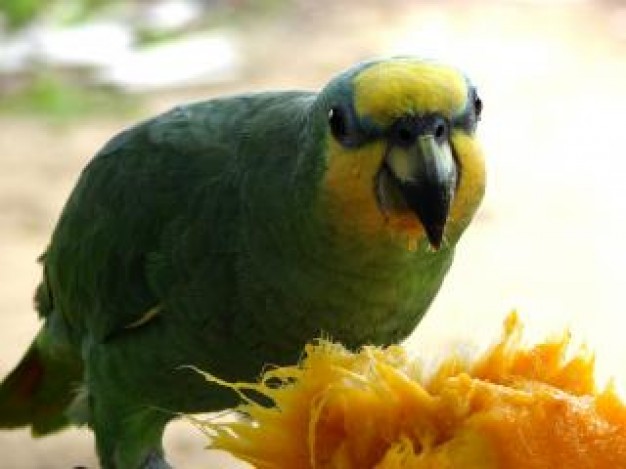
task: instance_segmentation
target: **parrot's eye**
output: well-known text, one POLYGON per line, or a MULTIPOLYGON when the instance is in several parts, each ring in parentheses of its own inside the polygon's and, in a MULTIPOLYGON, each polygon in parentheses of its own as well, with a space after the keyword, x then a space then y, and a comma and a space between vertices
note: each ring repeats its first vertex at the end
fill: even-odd
POLYGON ((413 145, 418 136, 419 130, 413 121, 408 119, 401 119, 395 126, 392 131, 392 140, 396 143, 401 146, 406 147, 413 145))
POLYGON ((483 108, 483 103, 477 93, 476 88, 471 88, 469 92, 467 109, 460 115, 455 118, 452 125, 463 129, 467 132, 472 133, 475 131, 478 121, 480 121, 483 108))
POLYGON ((351 108, 339 105, 331 107, 328 113, 328 125, 333 136, 342 146, 354 148, 362 144, 368 139, 369 135, 362 130, 355 114, 351 108))
POLYGON ((328 120, 331 131, 333 135, 339 142, 343 142, 347 140, 349 133, 347 127, 346 117, 344 111, 338 107, 334 107, 330 109, 328 116, 328 120))
POLYGON ((448 138, 449 131, 447 122, 441 118, 436 121, 433 134, 434 134, 436 141, 440 143, 444 141, 448 138))
POLYGON ((481 99, 479 98, 477 94, 474 94, 474 106, 476 118, 477 121, 480 120, 481 114, 483 108, 483 104, 481 99))

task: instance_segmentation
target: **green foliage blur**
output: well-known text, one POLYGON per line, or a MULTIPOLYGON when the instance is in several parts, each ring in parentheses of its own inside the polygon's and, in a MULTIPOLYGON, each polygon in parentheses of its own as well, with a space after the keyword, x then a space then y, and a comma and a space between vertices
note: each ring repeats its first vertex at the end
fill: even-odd
POLYGON ((66 12, 71 12, 68 19, 72 21, 79 21, 87 17, 92 13, 97 11, 102 7, 111 3, 104 0, 65 0, 61 1, 57 0, 0 0, 0 14, 3 18, 6 26, 9 31, 14 31, 27 25, 51 8, 61 5, 66 12))
MULTIPOLYGON (((14 77, 0 76, 0 113, 9 114, 43 116, 57 122, 65 121, 90 115, 128 113, 132 111, 138 100, 132 98, 110 89, 96 89, 86 84, 84 86, 68 80, 60 74, 40 66, 35 66, 30 72, 19 77, 19 86, 13 86, 16 80, 14 77)), ((0 26, 5 29, 5 34, 14 35, 30 25, 34 21, 43 17, 51 18, 54 23, 65 24, 83 21, 106 5, 113 3, 106 0, 0 0, 0 26)))
POLYGON ((7 94, 0 102, 0 113, 25 116, 37 116, 44 117, 48 120, 60 124, 79 118, 94 116, 114 116, 131 115, 140 107, 140 99, 112 89, 74 86, 61 77, 49 71, 43 71, 32 77, 31 82, 15 93, 7 94))
MULTIPOLYGON (((139 0, 134 0, 127 2, 119 0, 0 0, 0 16, 4 21, 5 25, 10 31, 14 31, 27 25, 47 11, 54 9, 62 11, 61 18, 68 22, 75 22, 80 21, 105 8, 111 8, 117 5, 143 3, 139 0)), ((281 11, 283 7, 293 3, 293 0, 213 0, 206 3, 211 5, 212 15, 212 22, 235 22, 248 19, 258 19, 265 16, 270 16, 281 11)))
POLYGON ((3 16, 7 27, 12 30, 23 26, 27 24, 31 21, 50 4, 51 0, 0 0, 0 12, 3 16))
MULTIPOLYGON (((200 30, 204 31, 228 26, 232 30, 244 31, 253 24, 279 22, 297 2, 293 0, 205 0, 202 4, 201 14, 188 25, 172 29, 161 29, 139 20, 142 10, 159 0, 0 0, 0 41, 18 37, 28 26, 41 24, 62 27, 80 24, 106 17, 125 22, 132 32, 135 47, 139 49, 170 41, 200 30)), ((58 120, 69 120, 91 115, 131 112, 140 108, 142 96, 130 96, 122 91, 101 86, 94 83, 88 71, 67 70, 41 63, 36 59, 25 68, 17 72, 0 70, 0 113, 21 114, 48 117, 58 120)))

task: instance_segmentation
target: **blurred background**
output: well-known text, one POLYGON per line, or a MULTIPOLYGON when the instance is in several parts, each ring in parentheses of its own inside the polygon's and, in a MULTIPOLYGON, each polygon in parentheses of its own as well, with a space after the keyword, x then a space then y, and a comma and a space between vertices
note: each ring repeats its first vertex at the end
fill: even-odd
MULTIPOLYGON (((175 104, 226 93, 279 88, 320 88, 334 73, 371 56, 406 53, 442 59, 464 68, 477 85, 486 109, 479 130, 488 162, 489 178, 485 203, 459 246, 456 261, 433 308, 408 343, 413 353, 430 359, 458 346, 470 349, 484 347, 497 338, 505 315, 516 307, 525 323, 530 341, 547 337, 570 327, 576 339, 597 352, 599 383, 611 376, 626 390, 626 307, 621 303, 626 289, 626 198, 623 193, 626 164, 626 3, 620 0, 491 1, 315 0, 162 0, 111 1, 97 0, 0 0, 0 377, 11 371, 39 327, 30 300, 41 273, 35 259, 44 249, 63 204, 86 162, 110 136, 132 123, 168 109, 175 104)), ((97 467, 91 434, 85 429, 76 429, 36 441, 25 431, 0 432, 0 468, 38 468, 97 467)), ((167 429, 166 446, 173 464, 181 468, 236 467, 232 459, 205 450, 206 438, 188 422, 178 422, 167 429)))

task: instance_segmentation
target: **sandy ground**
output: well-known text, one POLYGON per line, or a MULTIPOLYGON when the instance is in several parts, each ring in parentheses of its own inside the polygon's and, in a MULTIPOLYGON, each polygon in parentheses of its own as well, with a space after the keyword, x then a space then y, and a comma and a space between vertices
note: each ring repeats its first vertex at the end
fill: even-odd
MULTIPOLYGON (((541 337, 571 327, 576 338, 588 342, 598 354, 600 380, 612 375, 621 383, 626 383, 623 304, 626 226, 626 199, 622 193, 626 154, 623 142, 626 100, 626 9, 617 3, 555 2, 553 7, 530 1, 487 4, 452 2, 445 7, 397 0, 378 8, 375 3, 361 3, 358 10, 335 5, 323 14, 305 9, 276 28, 247 32, 242 38, 250 65, 246 80, 232 85, 238 89, 313 87, 322 84, 331 73, 367 56, 395 53, 408 53, 445 58, 464 67, 478 84, 486 108, 480 131, 489 165, 489 188, 478 218, 459 245, 456 262, 436 302, 408 344, 415 353, 431 358, 456 343, 487 344, 498 334, 502 320, 511 308, 518 308, 532 337, 541 337)), ((93 119, 62 128, 37 121, 3 117, 0 121, 0 376, 6 374, 17 361, 39 327, 30 301, 40 273, 35 260, 44 247, 63 203, 85 163, 110 135, 137 119, 93 119)), ((91 434, 81 428, 36 441, 25 431, 0 432, 0 468, 64 468, 79 465, 97 468, 91 434)), ((167 430, 166 448, 175 467, 236 467, 229 458, 205 450, 206 439, 190 424, 179 421, 167 430)), ((153 96, 139 118, 164 110, 174 103, 217 93, 217 89, 153 96)))

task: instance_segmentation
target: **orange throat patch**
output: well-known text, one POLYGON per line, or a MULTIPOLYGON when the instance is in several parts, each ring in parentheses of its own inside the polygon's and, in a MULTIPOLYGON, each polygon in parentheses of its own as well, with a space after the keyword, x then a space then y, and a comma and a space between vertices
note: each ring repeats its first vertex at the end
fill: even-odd
POLYGON ((364 235, 368 237, 390 236, 408 243, 416 244, 426 239, 424 229, 414 213, 408 210, 400 211, 382 211, 376 193, 376 179, 383 162, 385 151, 385 142, 376 142, 354 149, 346 149, 329 137, 328 142, 329 153, 328 166, 323 185, 325 208, 330 213, 333 223, 339 231, 364 235))

